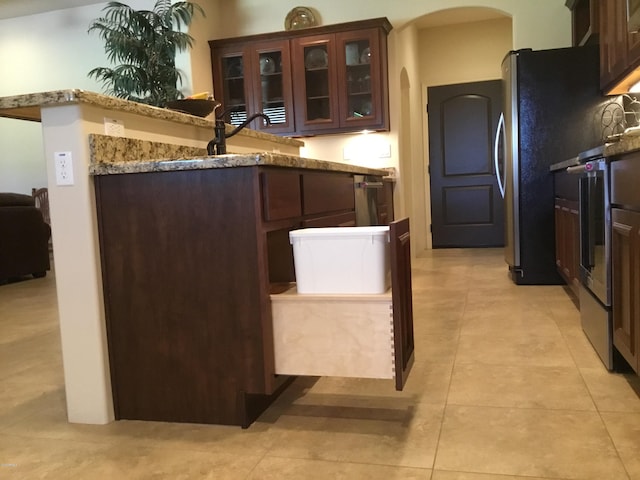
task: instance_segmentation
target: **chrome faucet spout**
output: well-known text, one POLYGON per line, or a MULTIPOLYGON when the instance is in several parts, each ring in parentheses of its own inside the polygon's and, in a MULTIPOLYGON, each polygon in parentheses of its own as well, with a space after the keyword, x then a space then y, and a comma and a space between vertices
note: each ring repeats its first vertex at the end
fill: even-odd
POLYGON ((226 134, 226 127, 224 121, 224 117, 229 110, 226 110, 216 117, 215 125, 214 129, 215 133, 215 138, 210 141, 207 146, 207 151, 208 155, 217 155, 226 154, 226 139, 232 137, 240 131, 248 126, 251 122, 257 118, 263 118, 268 126, 271 124, 270 118, 265 114, 261 112, 256 113, 250 116, 240 125, 235 128, 230 132, 226 134))

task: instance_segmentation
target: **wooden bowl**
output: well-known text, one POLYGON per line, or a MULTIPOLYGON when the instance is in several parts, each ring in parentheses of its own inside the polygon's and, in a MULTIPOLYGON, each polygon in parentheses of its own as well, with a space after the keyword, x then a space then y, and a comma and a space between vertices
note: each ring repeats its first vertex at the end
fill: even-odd
POLYGON ((205 117, 212 113, 219 104, 217 101, 205 99, 182 99, 178 100, 167 102, 166 107, 173 110, 200 117, 205 117))

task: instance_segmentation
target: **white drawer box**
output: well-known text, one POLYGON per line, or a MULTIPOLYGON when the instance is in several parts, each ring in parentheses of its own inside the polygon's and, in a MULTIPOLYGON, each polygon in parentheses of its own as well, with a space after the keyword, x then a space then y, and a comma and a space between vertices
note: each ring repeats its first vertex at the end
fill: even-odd
POLYGON ((275 373, 286 375, 327 376, 391 379, 395 377, 393 317, 391 289, 382 294, 352 295, 298 295, 295 287, 285 292, 271 296, 275 361, 275 373))

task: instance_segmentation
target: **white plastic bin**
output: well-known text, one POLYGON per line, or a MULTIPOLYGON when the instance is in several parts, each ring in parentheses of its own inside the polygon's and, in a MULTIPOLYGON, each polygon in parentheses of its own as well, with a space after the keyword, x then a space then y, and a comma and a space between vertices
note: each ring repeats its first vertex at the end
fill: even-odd
POLYGON ((389 231, 388 226, 362 227, 310 228, 291 231, 289 235, 293 248, 297 290, 301 294, 384 294, 390 286, 389 231))

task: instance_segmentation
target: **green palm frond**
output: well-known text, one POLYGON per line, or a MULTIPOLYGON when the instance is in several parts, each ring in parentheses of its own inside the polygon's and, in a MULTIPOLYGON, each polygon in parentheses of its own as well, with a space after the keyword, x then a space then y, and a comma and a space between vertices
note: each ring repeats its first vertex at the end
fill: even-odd
POLYGON ((118 97, 164 107, 165 102, 183 97, 176 85, 181 84, 184 76, 175 66, 175 57, 178 52, 184 51, 193 46, 193 37, 180 30, 184 27, 188 27, 197 13, 205 15, 204 11, 198 4, 188 1, 177 2, 172 5, 171 0, 157 0, 152 10, 135 10, 123 3, 114 1, 107 3, 103 10, 104 15, 94 20, 89 27, 88 33, 96 32, 103 41, 108 62, 117 65, 113 68, 99 67, 92 70, 87 74, 102 83, 107 93, 118 97))

